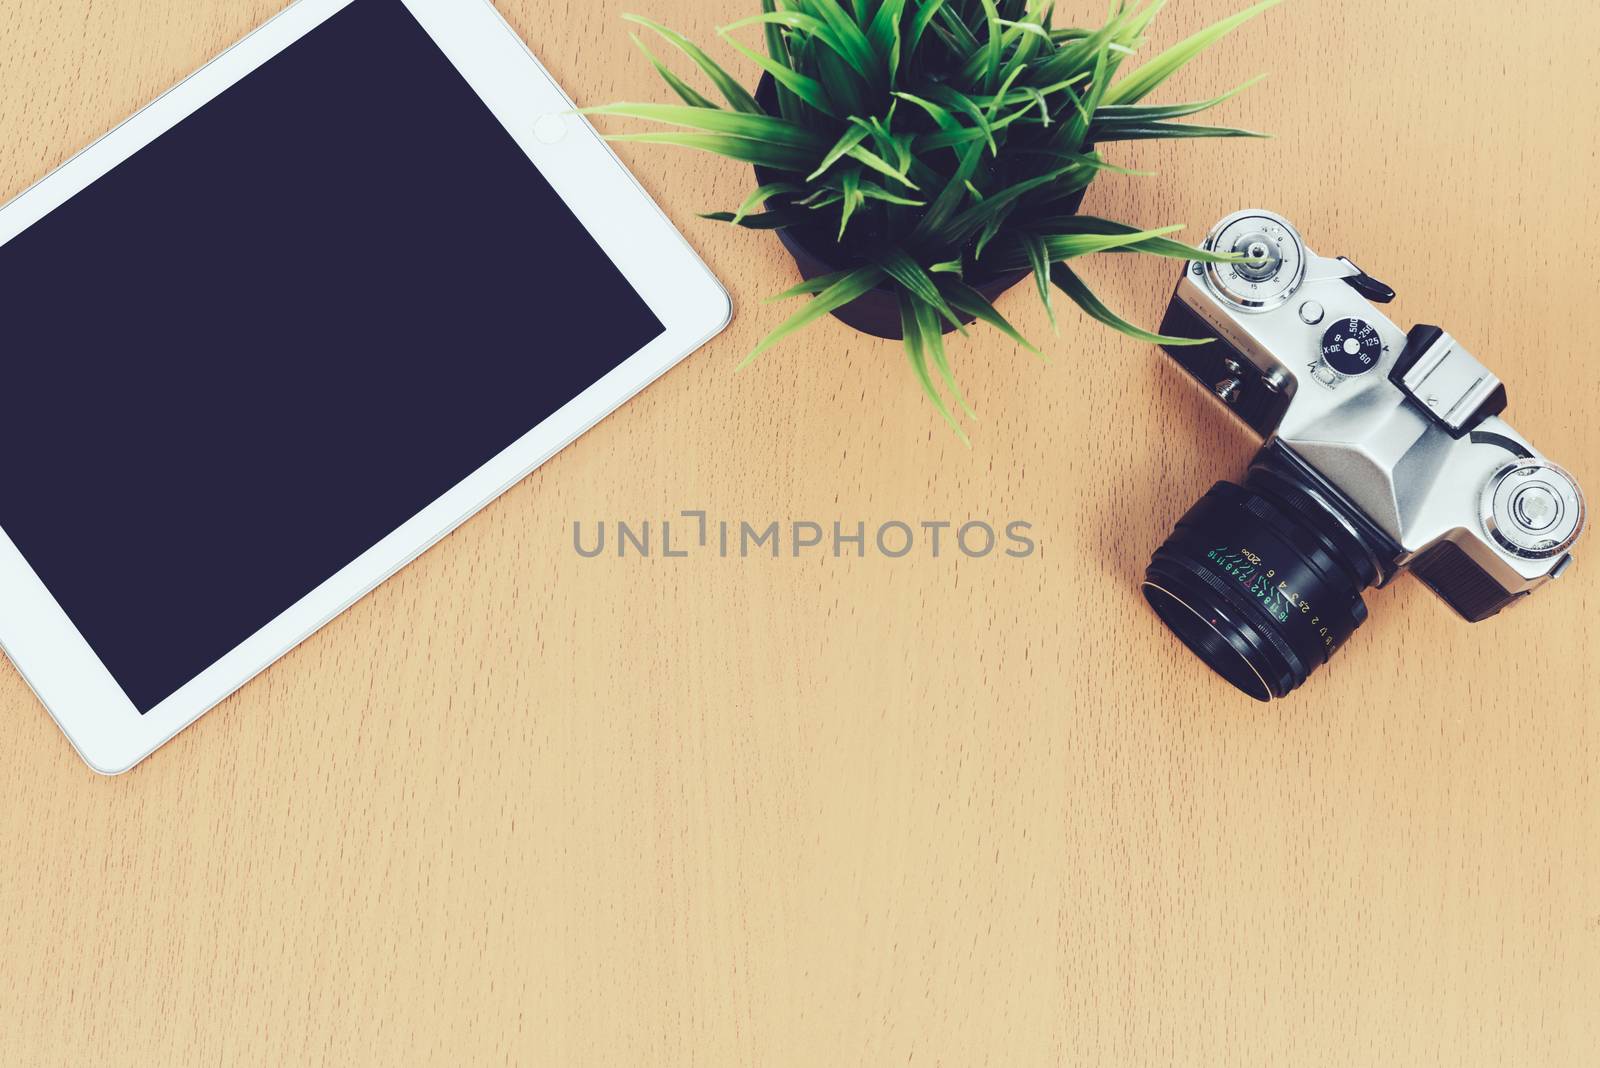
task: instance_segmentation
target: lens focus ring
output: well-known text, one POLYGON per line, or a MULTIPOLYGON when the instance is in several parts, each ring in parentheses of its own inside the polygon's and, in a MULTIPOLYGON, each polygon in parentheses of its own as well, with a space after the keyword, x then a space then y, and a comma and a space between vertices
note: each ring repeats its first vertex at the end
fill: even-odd
POLYGON ((1184 516, 1150 562, 1144 586, 1145 597, 1176 635, 1230 683, 1260 700, 1283 696, 1298 686, 1343 643, 1367 617, 1361 591, 1377 579, 1376 557, 1331 510, 1321 507, 1317 494, 1297 490, 1283 467, 1260 460, 1243 485, 1219 482, 1184 516))

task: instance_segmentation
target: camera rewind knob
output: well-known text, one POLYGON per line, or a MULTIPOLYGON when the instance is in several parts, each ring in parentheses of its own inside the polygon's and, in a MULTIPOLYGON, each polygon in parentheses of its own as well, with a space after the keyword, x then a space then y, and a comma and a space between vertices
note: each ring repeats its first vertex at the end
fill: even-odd
POLYGON ((1525 559, 1547 559, 1565 554, 1583 531, 1586 515, 1584 498, 1575 479, 1558 465, 1541 458, 1530 458, 1508 463, 1497 470, 1483 490, 1480 515, 1486 532, 1507 553, 1525 559))

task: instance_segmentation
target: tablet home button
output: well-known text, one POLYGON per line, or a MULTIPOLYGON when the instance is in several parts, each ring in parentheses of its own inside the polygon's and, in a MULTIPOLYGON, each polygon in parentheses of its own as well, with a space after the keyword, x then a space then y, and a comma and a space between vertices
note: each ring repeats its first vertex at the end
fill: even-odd
POLYGON ((535 121, 533 127, 533 132, 536 139, 543 144, 554 144, 564 139, 568 131, 568 120, 566 116, 554 113, 548 113, 538 117, 535 121))

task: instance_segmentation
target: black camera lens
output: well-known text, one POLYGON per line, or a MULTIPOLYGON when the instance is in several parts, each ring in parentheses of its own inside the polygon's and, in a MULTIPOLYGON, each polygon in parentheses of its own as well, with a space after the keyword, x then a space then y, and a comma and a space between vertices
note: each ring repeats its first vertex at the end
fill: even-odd
POLYGON ((1177 523, 1175 530, 1153 556, 1142 587, 1147 601, 1173 632, 1210 667, 1237 688, 1261 701, 1284 696, 1301 684, 1367 617, 1361 592, 1384 577, 1400 550, 1293 457, 1271 446, 1258 455, 1242 484, 1219 482, 1177 523))

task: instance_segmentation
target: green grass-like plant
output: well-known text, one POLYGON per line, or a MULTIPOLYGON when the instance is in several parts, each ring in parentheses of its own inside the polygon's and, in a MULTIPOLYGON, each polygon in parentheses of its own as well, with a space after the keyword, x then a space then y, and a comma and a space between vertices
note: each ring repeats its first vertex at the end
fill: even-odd
POLYGON ((897 293, 905 351, 921 387, 956 433, 967 438, 934 376, 969 416, 974 414, 956 384, 941 335, 943 325, 982 319, 1043 358, 974 286, 1008 273, 1031 272, 1054 328, 1053 289, 1060 289, 1089 316, 1135 338, 1156 343, 1191 343, 1142 330, 1104 306, 1067 261, 1093 252, 1122 251, 1186 259, 1221 259, 1169 238, 1178 226, 1148 230, 1072 212, 1070 202, 1103 171, 1130 173, 1105 161, 1097 147, 1111 142, 1163 138, 1262 136, 1247 130, 1173 122, 1225 102, 1257 79, 1209 100, 1162 106, 1140 102, 1203 49, 1279 0, 1266 0, 1206 28, 1123 74, 1164 0, 1117 0, 1099 28, 1057 27, 1054 0, 762 0, 762 12, 720 29, 723 39, 776 82, 776 113, 771 113, 702 49, 673 30, 638 15, 624 16, 688 57, 727 102, 720 106, 679 77, 636 34, 633 39, 682 103, 619 103, 586 110, 667 124, 679 129, 612 135, 611 140, 670 144, 714 153, 776 173, 734 210, 704 217, 754 229, 797 228, 835 243, 815 251, 842 269, 807 281, 772 298, 814 297, 758 343, 741 367, 791 334, 878 286, 897 293), (752 48, 735 36, 760 29, 765 49, 752 48))

